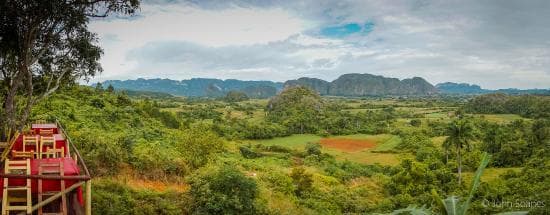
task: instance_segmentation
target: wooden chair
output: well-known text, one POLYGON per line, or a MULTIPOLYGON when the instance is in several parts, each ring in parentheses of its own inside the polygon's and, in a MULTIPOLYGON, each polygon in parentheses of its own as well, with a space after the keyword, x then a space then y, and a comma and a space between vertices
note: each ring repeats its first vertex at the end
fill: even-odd
POLYGON ((47 147, 46 152, 42 152, 42 156, 45 156, 45 158, 60 158, 65 157, 64 147, 60 147, 59 149, 52 149, 54 148, 47 147))
MULTIPOLYGON (((38 173, 39 175, 64 176, 64 161, 62 160, 57 163, 48 163, 40 162, 38 167, 39 167, 38 173)), ((44 199, 65 191, 65 180, 60 180, 60 192, 54 191, 44 192, 43 183, 42 179, 40 177, 38 180, 38 203, 41 203, 44 199)), ((62 195, 58 211, 51 211, 47 212, 47 213, 43 211, 43 207, 38 207, 38 215, 48 214, 67 215, 67 202, 66 195, 62 195)))
POLYGON ((53 129, 40 129, 39 134, 42 136, 49 136, 53 135, 54 131, 53 133, 53 129))
POLYGON ((56 149, 56 142, 54 136, 41 136, 40 141, 39 154, 39 158, 42 158, 43 152, 44 147, 51 147, 54 149, 56 149))
MULTIPOLYGON (((2 215, 8 215, 12 212, 19 211, 28 214, 32 214, 32 204, 31 183, 31 179, 29 178, 26 179, 26 185, 20 186, 9 186, 9 178, 3 178, 3 187, 2 210, 2 215), (15 205, 10 203, 18 203, 15 205)), ((22 160, 12 160, 6 159, 4 164, 4 172, 8 174, 31 175, 31 168, 30 159, 22 160)))
POLYGON ((38 152, 40 152, 39 148, 38 137, 34 135, 24 135, 23 138, 23 152, 26 152, 26 146, 34 146, 35 150, 34 150, 36 153, 35 157, 37 157, 39 156, 38 152))
POLYGON ((11 157, 14 159, 32 159, 34 158, 36 153, 32 150, 28 152, 24 151, 20 151, 12 150, 11 153, 11 157))

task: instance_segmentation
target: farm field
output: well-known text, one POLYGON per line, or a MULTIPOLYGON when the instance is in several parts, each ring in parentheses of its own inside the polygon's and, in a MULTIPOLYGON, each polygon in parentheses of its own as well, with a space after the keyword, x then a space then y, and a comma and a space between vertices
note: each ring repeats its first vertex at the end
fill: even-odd
POLYGON ((395 165, 399 163, 398 155, 390 153, 378 153, 372 151, 379 151, 383 152, 391 150, 396 147, 400 140, 398 136, 384 134, 380 135, 366 135, 361 134, 357 135, 345 135, 326 137, 326 138, 315 135, 294 135, 287 137, 283 137, 266 140, 251 141, 252 143, 265 145, 267 146, 274 145, 303 150, 306 146, 307 143, 319 143, 322 147, 322 151, 331 155, 340 160, 347 160, 360 163, 371 164, 376 163, 386 165, 395 165), (353 146, 353 149, 348 148, 353 146))
POLYGON ((499 123, 508 123, 517 120, 530 120, 515 114, 478 114, 480 115, 475 115, 482 118, 487 120, 487 121, 499 123))

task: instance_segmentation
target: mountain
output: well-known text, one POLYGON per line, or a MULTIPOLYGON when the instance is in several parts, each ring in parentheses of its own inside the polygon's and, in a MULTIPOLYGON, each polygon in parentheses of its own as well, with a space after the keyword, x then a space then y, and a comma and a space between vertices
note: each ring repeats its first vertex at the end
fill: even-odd
POLYGON ((128 90, 124 89, 126 90, 120 90, 120 92, 124 92, 127 95, 131 97, 142 98, 153 98, 162 99, 173 98, 174 96, 170 94, 161 92, 147 91, 140 91, 128 90))
POLYGON ((275 95, 278 91, 282 89, 283 84, 279 82, 265 81, 245 81, 233 79, 222 80, 218 79, 196 78, 181 81, 166 79, 144 79, 140 78, 135 80, 110 80, 102 82, 103 87, 104 86, 112 85, 115 89, 121 89, 141 91, 151 91, 167 93, 174 95, 183 96, 198 97, 202 96, 217 97, 223 96, 230 91, 242 91, 252 98, 266 98, 275 95))
POLYGON ((448 94, 481 94, 494 93, 517 94, 537 94, 550 95, 550 89, 526 89, 524 90, 512 88, 504 89, 492 90, 484 89, 477 85, 472 85, 465 83, 460 83, 447 82, 441 83, 436 85, 436 87, 441 93, 448 94))
POLYGON ((422 78, 416 77, 409 79, 400 80, 396 78, 390 78, 369 74, 364 74, 352 73, 350 74, 345 74, 331 82, 313 78, 300 78, 296 80, 290 80, 285 83, 285 87, 293 86, 297 85, 306 86, 316 90, 322 95, 347 96, 370 96, 393 95, 429 95, 437 93, 437 89, 432 85, 422 78))
POLYGON ((330 82, 325 81, 325 80, 314 78, 303 77, 296 80, 290 80, 285 82, 285 87, 298 86, 307 86, 323 95, 327 95, 329 94, 330 82))
POLYGON ((460 83, 446 82, 444 83, 440 83, 436 85, 436 87, 441 93, 450 94, 476 94, 487 93, 489 90, 482 89, 480 86, 476 85, 472 85, 465 83, 460 83))
POLYGON ((247 81, 232 79, 223 80, 219 79, 197 78, 186 80, 155 79, 117 80, 109 80, 101 83, 104 87, 111 85, 118 90, 126 90, 159 92, 179 96, 200 97, 204 96, 213 97, 221 97, 230 91, 241 91, 245 93, 251 98, 267 98, 275 95, 284 87, 297 86, 297 85, 309 87, 317 91, 322 95, 343 96, 372 96, 395 95, 401 96, 408 95, 423 96, 421 95, 446 94, 462 95, 496 93, 494 92, 509 94, 539 94, 550 95, 550 89, 532 89, 524 90, 511 88, 507 89, 492 90, 484 89, 477 85, 462 83, 456 83, 448 82, 437 84, 435 87, 424 79, 420 77, 416 77, 400 80, 396 78, 391 78, 369 74, 350 73, 342 75, 331 82, 316 78, 303 77, 295 80, 289 80, 284 83, 269 81, 247 81))

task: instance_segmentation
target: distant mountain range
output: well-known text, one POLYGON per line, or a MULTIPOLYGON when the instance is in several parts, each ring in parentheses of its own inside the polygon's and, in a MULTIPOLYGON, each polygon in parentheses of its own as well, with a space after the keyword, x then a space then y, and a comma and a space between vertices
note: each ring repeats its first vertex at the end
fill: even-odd
POLYGON ((218 97, 223 96, 230 91, 244 91, 249 97, 256 98, 266 98, 274 95, 283 88, 283 83, 268 81, 245 81, 232 79, 222 80, 218 79, 196 78, 180 81, 168 79, 144 79, 140 78, 135 80, 110 80, 102 82, 102 85, 106 87, 111 84, 116 89, 123 89, 141 91, 150 91, 168 93, 173 95, 182 96, 200 97, 204 96, 213 97, 218 97))
POLYGON ((196 78, 181 81, 168 79, 144 79, 140 78, 135 80, 109 80, 101 83, 105 87, 111 85, 116 89, 122 89, 140 91, 161 92, 179 96, 202 97, 219 97, 223 96, 230 91, 240 91, 245 92, 250 98, 267 98, 275 95, 285 87, 296 86, 306 86, 318 91, 321 95, 346 96, 358 97, 363 96, 384 96, 388 95, 403 96, 422 96, 438 94, 453 94, 457 95, 472 94, 481 94, 497 92, 512 94, 550 94, 550 89, 532 89, 528 90, 510 89, 491 90, 483 89, 479 86, 462 83, 455 83, 449 82, 438 84, 434 86, 421 77, 416 77, 400 80, 396 78, 391 78, 369 74, 350 73, 342 75, 333 81, 329 82, 321 79, 305 77, 284 82, 262 81, 247 81, 232 79, 222 80, 218 79, 196 78))
POLYGON ((512 88, 493 90, 483 89, 477 85, 472 85, 465 83, 458 83, 447 82, 441 83, 435 86, 441 94, 457 94, 461 95, 466 94, 481 94, 494 93, 517 94, 539 94, 550 95, 550 89, 524 89, 526 90, 512 88))
POLYGON ((320 79, 312 78, 300 78, 296 80, 290 80, 284 83, 286 87, 299 85, 303 86, 307 86, 318 91, 322 95, 345 96, 371 96, 394 95, 428 95, 437 94, 437 89, 423 78, 417 77, 400 80, 396 78, 389 78, 368 74, 363 74, 353 73, 351 74, 344 74, 332 82, 328 82, 320 79))

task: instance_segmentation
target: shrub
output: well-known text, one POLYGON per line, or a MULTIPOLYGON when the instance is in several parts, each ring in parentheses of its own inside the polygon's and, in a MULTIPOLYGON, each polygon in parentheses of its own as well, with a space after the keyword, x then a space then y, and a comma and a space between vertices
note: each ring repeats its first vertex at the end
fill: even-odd
POLYGON ((243 146, 242 146, 240 147, 239 148, 240 152, 243 157, 250 159, 257 158, 262 156, 262 154, 256 152, 247 147, 243 146))
POLYGON ((419 127, 422 123, 423 122, 419 119, 413 119, 410 121, 410 125, 415 127, 419 127))
POLYGON ((202 214, 255 214, 256 208, 254 203, 255 199, 258 194, 257 185, 255 181, 245 176, 243 173, 231 166, 224 166, 214 169, 209 169, 205 172, 192 178, 190 182, 191 186, 190 192, 192 196, 194 203, 193 209, 195 213, 202 214))
POLYGON ((318 143, 316 143, 308 142, 305 147, 306 153, 308 155, 317 155, 317 156, 321 155, 321 145, 318 143))
POLYGON ((225 146, 225 142, 221 138, 204 126, 200 125, 184 131, 179 131, 174 134, 174 138, 176 147, 183 155, 190 165, 191 167, 196 168, 203 166, 209 161, 214 159, 216 154, 224 150, 225 146))
POLYGON ((93 181, 92 198, 92 206, 95 214, 102 214, 107 215, 114 214, 118 215, 149 214, 165 214, 170 215, 185 214, 187 213, 186 208, 188 208, 188 199, 184 194, 167 192, 168 193, 163 193, 144 190, 133 190, 128 186, 116 181, 108 180, 104 181, 93 181))
POLYGON ((290 174, 290 176, 293 180, 294 187, 295 193, 297 196, 301 197, 305 196, 305 194, 311 191, 313 182, 312 175, 308 173, 306 173, 305 169, 302 167, 296 167, 298 168, 294 168, 290 174))

